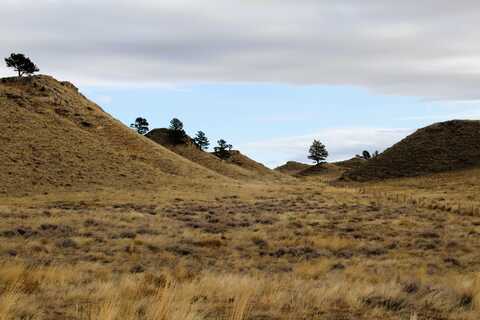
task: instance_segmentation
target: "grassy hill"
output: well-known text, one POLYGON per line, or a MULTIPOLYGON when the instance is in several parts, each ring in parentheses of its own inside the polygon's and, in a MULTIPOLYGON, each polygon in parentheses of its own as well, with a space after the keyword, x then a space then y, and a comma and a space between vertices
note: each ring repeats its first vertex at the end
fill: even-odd
POLYGON ((48 76, 36 76, 22 79, 6 78, 0 80, 0 194, 39 192, 46 192, 50 190, 91 190, 98 187, 135 188, 148 187, 154 185, 162 186, 182 177, 199 180, 208 179, 222 179, 218 175, 181 157, 165 148, 136 133, 106 113, 101 108, 84 97, 71 83, 58 81, 48 76))
POLYGON ((285 174, 294 175, 298 174, 298 173, 311 167, 311 165, 299 162, 293 161, 288 161, 288 162, 274 169, 274 170, 285 174))
POLYGON ((359 181, 374 180, 389 178, 418 176, 447 171, 463 169, 480 165, 480 121, 464 120, 453 120, 434 124, 418 130, 414 133, 385 151, 376 158, 370 160, 363 165, 344 174, 343 179, 359 181))
POLYGON ((231 151, 231 157, 226 160, 222 160, 210 153, 201 150, 194 145, 188 136, 185 143, 175 144, 169 136, 169 129, 163 128, 153 130, 146 134, 148 138, 189 160, 207 168, 217 173, 233 179, 242 180, 278 178, 285 178, 285 176, 274 171, 236 151, 231 151))

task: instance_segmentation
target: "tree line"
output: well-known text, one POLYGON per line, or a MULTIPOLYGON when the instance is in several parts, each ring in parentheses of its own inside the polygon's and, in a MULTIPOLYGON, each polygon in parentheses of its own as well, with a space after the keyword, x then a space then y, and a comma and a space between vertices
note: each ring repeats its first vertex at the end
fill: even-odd
MULTIPOLYGON (((204 131, 198 131, 192 139, 185 133, 183 122, 177 118, 173 118, 170 122, 168 129, 168 135, 172 144, 182 144, 190 142, 194 144, 198 148, 203 151, 209 150, 210 142, 204 131)), ((217 146, 215 146, 213 154, 222 159, 227 159, 230 157, 233 146, 223 139, 217 140, 217 146)), ((130 127, 142 135, 144 135, 149 132, 149 123, 144 117, 137 117, 130 127)))

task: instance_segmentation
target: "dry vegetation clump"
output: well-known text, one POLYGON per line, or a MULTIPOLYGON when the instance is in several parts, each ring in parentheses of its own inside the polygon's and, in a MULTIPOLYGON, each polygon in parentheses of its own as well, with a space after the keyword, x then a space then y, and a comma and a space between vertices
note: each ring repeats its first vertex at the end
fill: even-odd
POLYGON ((474 274, 449 276, 438 278, 424 274, 416 275, 377 274, 375 277, 337 273, 317 280, 300 278, 294 273, 271 275, 262 274, 250 275, 202 273, 191 279, 178 279, 166 272, 114 275, 109 269, 96 264, 84 263, 73 266, 53 266, 29 267, 19 263, 3 265, 0 271, 0 319, 7 319, 126 319, 226 319, 230 320, 257 319, 408 319, 414 315, 419 319, 477 319, 480 311, 478 276, 474 274))
POLYGON ((407 204, 422 208, 438 211, 449 212, 460 215, 480 217, 480 169, 471 169, 413 178, 393 179, 375 183, 353 184, 349 185, 355 188, 361 193, 367 194, 381 201, 389 201, 407 204))

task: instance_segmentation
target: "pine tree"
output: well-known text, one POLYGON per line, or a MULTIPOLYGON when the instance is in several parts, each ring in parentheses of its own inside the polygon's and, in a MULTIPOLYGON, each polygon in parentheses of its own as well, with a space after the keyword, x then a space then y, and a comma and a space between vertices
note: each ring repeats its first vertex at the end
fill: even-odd
POLYGON ((199 149, 204 150, 208 149, 210 143, 208 139, 203 131, 198 131, 194 139, 193 140, 194 143, 199 149))
POLYGON ((169 129, 175 131, 179 131, 183 130, 183 122, 181 121, 177 118, 173 118, 170 122, 170 126, 169 129))
POLYGON ((227 143, 224 139, 221 139, 217 141, 218 146, 214 147, 214 154, 219 158, 224 160, 229 158, 231 154, 230 153, 233 147, 232 145, 227 143))
POLYGON ((309 150, 309 154, 308 158, 313 160, 318 164, 325 162, 325 160, 328 156, 328 153, 325 146, 319 141, 318 140, 314 140, 309 150))
POLYGON ((5 58, 5 60, 7 67, 12 68, 17 72, 18 72, 18 77, 21 77, 26 74, 29 75, 39 71, 39 68, 27 57, 23 54, 19 53, 12 53, 9 57, 5 58))
POLYGON ((366 160, 368 160, 372 158, 371 153, 370 155, 369 151, 365 150, 362 152, 362 157, 366 160))
POLYGON ((149 131, 149 124, 146 119, 141 117, 137 117, 134 123, 133 123, 129 126, 134 129, 140 134, 144 135, 145 134, 149 131))
POLYGON ((182 144, 186 142, 187 140, 187 135, 183 128, 184 127, 183 122, 176 118, 174 118, 170 121, 169 132, 170 139, 173 144, 182 144))

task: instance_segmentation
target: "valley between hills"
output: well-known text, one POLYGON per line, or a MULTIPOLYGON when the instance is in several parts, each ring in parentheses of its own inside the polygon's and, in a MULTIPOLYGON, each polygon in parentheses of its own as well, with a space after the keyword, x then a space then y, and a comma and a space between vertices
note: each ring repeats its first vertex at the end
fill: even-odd
POLYGON ((42 75, 25 78, 0 78, 0 319, 73 319, 247 320, 314 319, 345 320, 364 319, 409 320, 480 319, 480 121, 456 120, 435 124, 419 130, 371 160, 352 160, 315 166, 291 162, 273 171, 235 150, 227 160, 222 160, 189 144, 172 145, 160 128, 144 136, 134 132, 82 95, 73 84, 42 75))

